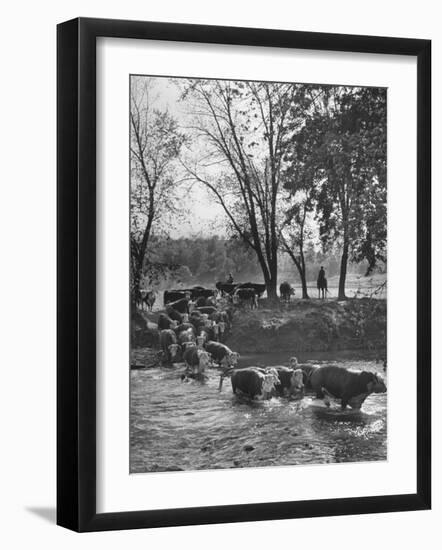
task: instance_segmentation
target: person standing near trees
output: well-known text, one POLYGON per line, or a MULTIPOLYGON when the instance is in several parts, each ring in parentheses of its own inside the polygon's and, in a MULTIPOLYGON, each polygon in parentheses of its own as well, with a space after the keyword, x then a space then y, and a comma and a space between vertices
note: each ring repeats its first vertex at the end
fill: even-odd
POLYGON ((229 284, 233 284, 233 279, 234 281, 233 277, 231 273, 230 272, 227 278, 227 281, 225 281, 229 284))
POLYGON ((323 266, 321 266, 320 269, 317 280, 318 296, 318 298, 321 298, 321 290, 322 292, 322 296, 323 300, 325 298, 325 294, 327 291, 327 280, 325 276, 325 271, 323 266))

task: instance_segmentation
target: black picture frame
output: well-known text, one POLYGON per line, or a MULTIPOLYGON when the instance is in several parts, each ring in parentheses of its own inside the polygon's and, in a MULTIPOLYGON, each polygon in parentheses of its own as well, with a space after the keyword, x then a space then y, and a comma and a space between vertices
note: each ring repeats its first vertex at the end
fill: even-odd
POLYGON ((57 25, 57 141, 58 218, 57 309, 58 332, 57 344, 57 524, 78 532, 311 517, 430 509, 431 504, 431 329, 431 297, 430 283, 431 249, 430 231, 431 217, 431 40, 348 35, 150 22, 79 18, 57 25), (417 493, 367 497, 234 505, 108 513, 96 513, 96 239, 96 231, 96 37, 108 37, 238 45, 294 48, 330 51, 405 55, 417 58, 417 393, 417 493))

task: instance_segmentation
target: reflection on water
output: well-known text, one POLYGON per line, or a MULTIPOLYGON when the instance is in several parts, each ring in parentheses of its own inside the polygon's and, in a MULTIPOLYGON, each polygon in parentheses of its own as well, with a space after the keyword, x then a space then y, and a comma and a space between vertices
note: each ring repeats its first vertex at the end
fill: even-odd
MULTIPOLYGON (((179 379, 183 369, 177 366, 173 368, 161 368, 131 371, 131 429, 130 454, 131 472, 187 470, 244 467, 386 460, 387 456, 386 417, 387 394, 372 394, 364 403, 361 411, 330 409, 325 408, 321 401, 308 396, 298 402, 276 397, 263 402, 239 398, 232 393, 230 380, 225 379, 221 394, 218 390, 219 371, 212 369, 205 385, 195 381, 184 383, 179 379)), ((348 353, 332 356, 337 365, 382 373, 382 368, 373 361, 349 359, 348 353)), ((288 356, 280 357, 276 354, 242 357, 240 366, 284 364, 288 356)), ((324 357, 310 355, 299 360, 324 360, 324 357)))

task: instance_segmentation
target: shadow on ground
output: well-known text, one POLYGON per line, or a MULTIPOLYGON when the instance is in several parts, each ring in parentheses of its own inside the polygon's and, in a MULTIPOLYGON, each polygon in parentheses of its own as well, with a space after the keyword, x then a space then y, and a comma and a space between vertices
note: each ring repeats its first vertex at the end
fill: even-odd
POLYGON ((56 522, 56 507, 42 507, 35 506, 31 507, 26 507, 27 511, 53 524, 57 523, 56 522))

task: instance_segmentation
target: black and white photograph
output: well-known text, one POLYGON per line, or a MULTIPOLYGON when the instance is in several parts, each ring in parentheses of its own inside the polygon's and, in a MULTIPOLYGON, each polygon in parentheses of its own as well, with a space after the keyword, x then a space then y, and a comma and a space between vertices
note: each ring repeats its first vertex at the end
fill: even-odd
POLYGON ((371 87, 130 75, 130 281, 131 321, 130 393, 130 473, 239 468, 387 460, 387 89, 371 87))

